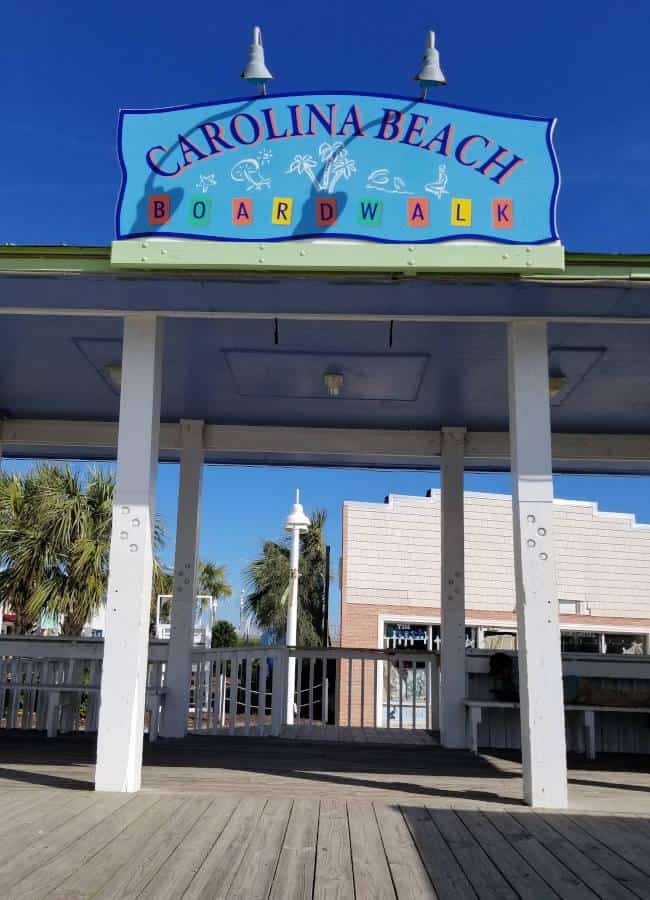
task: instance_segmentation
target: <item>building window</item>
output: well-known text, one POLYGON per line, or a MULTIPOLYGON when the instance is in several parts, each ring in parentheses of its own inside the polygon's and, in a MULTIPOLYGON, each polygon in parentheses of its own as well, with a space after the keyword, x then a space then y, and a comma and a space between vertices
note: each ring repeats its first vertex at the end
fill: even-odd
POLYGON ((644 655, 646 647, 645 643, 646 639, 646 635, 642 634, 625 634, 607 633, 604 636, 606 654, 629 655, 644 655))
MULTIPOLYGON (((407 727, 426 728, 427 718, 426 700, 427 692, 426 680, 427 672, 424 662, 405 659, 398 666, 396 662, 390 661, 385 664, 383 679, 383 726, 388 727, 407 727)), ((420 651, 425 651, 435 647, 434 640, 439 637, 440 626, 436 625, 411 623, 385 623, 383 644, 386 649, 397 650, 402 649, 420 651)))
POLYGON ((600 636, 598 632, 578 631, 561 631, 561 648, 562 652, 594 653, 600 653, 600 636))
POLYGON ((574 615, 578 614, 578 605, 577 601, 560 598, 559 601, 559 610, 560 614, 567 614, 574 615))
POLYGON ((497 628, 486 628, 483 637, 482 648, 487 649, 503 651, 515 651, 517 648, 517 634, 516 630, 497 628))
POLYGON ((424 650, 429 649, 432 629, 432 626, 426 625, 403 623, 386 623, 384 627, 384 647, 392 649, 398 647, 424 650))

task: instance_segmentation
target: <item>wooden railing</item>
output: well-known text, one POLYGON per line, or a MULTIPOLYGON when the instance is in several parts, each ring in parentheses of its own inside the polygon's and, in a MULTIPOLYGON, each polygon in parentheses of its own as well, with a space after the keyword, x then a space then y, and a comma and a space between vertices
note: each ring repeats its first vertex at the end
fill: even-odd
POLYGON ((438 729, 438 656, 430 652, 299 648, 295 649, 254 647, 194 651, 192 688, 190 694, 190 727, 193 731, 272 734, 280 734, 286 721, 288 660, 295 657, 294 725, 314 729, 354 727, 396 729, 438 729))
MULTIPOLYGON (((188 732, 263 735, 309 734, 314 737, 354 738, 358 729, 401 732, 438 731, 439 666, 437 653, 408 650, 297 649, 253 647, 206 649, 196 647, 192 651, 193 666, 188 713, 188 732), (288 659, 295 658, 294 729, 286 729, 288 659)), ((102 639, 26 638, 1 637, 0 642, 0 728, 47 729, 48 733, 97 729, 103 648, 102 639)), ((649 657, 572 654, 562 655, 566 690, 578 680, 597 690, 613 693, 608 706, 621 706, 615 695, 641 696, 637 706, 647 703, 650 669, 649 657)), ((598 747, 615 751, 650 752, 648 717, 603 715, 598 747)), ((149 648, 146 724, 154 738, 166 691, 167 642, 151 641, 149 648)), ((486 711, 482 726, 482 741, 486 746, 518 747, 518 711, 486 711)), ((492 650, 467 651, 467 697, 473 701, 494 698, 488 669, 492 650)), ((568 747, 579 751, 583 745, 578 726, 570 719, 567 728, 568 747)))
MULTIPOLYGON (((103 641, 99 639, 84 639, 14 637, 0 639, 0 726, 7 729, 46 730, 50 735, 78 730, 93 731, 97 729, 99 713, 103 641)), ((156 735, 158 717, 165 688, 164 680, 167 645, 152 643, 150 647, 147 676, 147 723, 152 737, 156 735)))

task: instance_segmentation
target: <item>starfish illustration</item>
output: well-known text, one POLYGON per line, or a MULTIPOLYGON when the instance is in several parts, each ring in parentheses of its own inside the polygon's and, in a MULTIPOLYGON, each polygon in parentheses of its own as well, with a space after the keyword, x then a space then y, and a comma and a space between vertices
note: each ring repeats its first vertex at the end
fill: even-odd
POLYGON ((201 189, 202 193, 207 193, 211 186, 216 186, 217 184, 216 178, 214 174, 203 175, 203 174, 199 176, 199 182, 195 186, 201 189))

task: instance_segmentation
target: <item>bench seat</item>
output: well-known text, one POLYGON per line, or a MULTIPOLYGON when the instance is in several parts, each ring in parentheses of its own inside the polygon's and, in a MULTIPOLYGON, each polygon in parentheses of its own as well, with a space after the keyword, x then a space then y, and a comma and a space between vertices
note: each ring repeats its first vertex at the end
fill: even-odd
MULTIPOLYGON (((595 713, 600 712, 645 714, 650 715, 650 707, 619 707, 579 704, 567 704, 564 711, 577 712, 582 715, 582 725, 584 729, 586 753, 586 757, 591 760, 596 758, 595 740, 596 736, 595 723, 595 713)), ((467 709, 467 732, 469 748, 474 754, 478 754, 478 728, 482 722, 482 709, 519 709, 521 703, 514 701, 507 701, 472 699, 464 699, 464 704, 467 709)))
MULTIPOLYGON (((100 685, 83 685, 71 683, 12 683, 8 681, 0 684, 0 693, 7 691, 18 698, 20 694, 30 692, 46 696, 47 711, 45 715, 46 728, 48 737, 54 737, 59 733, 62 714, 64 710, 73 711, 75 716, 74 708, 78 711, 77 698, 84 693, 99 698, 100 690, 100 685)), ((149 713, 149 741, 154 742, 158 736, 159 723, 166 692, 166 688, 160 688, 148 687, 146 691, 145 708, 149 713)))

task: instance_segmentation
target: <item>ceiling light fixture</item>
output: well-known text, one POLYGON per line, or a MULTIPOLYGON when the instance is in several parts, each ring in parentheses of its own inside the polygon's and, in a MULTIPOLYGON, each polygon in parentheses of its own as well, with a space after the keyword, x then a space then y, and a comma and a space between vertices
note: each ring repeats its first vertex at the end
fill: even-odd
POLYGON ((567 378, 563 373, 553 375, 549 375, 549 393, 551 398, 554 398, 564 390, 568 382, 567 378))
POLYGON ((122 368, 121 364, 110 364, 105 367, 105 373, 112 385, 119 390, 121 386, 122 378, 122 368))
POLYGON ((332 397, 339 397, 344 380, 344 376, 340 373, 329 372, 324 374, 324 384, 329 396, 332 397))

